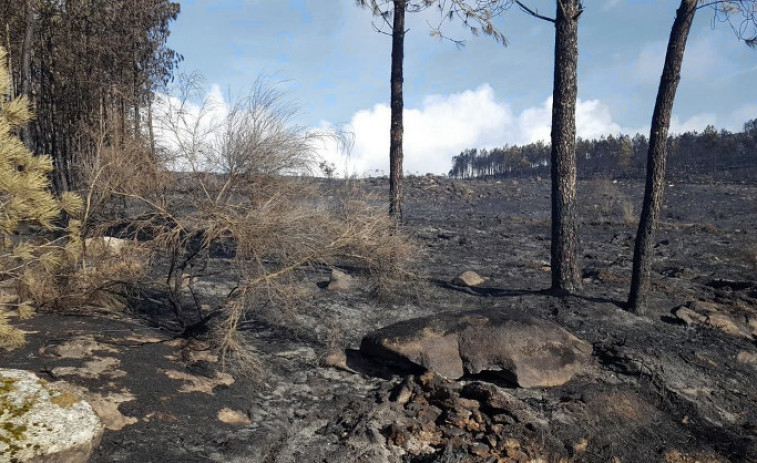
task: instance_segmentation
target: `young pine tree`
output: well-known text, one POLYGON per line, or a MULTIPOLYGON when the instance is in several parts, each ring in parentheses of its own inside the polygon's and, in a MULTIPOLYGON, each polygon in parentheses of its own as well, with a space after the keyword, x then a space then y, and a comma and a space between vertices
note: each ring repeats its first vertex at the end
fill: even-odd
POLYGON ((19 232, 29 225, 52 231, 56 228, 53 222, 64 209, 73 218, 81 213, 81 198, 68 192, 60 200, 51 194, 48 175, 53 169, 51 157, 45 156, 35 156, 27 149, 18 136, 19 128, 33 117, 27 100, 24 96, 14 98, 11 94, 6 50, 0 46, 0 349, 8 349, 20 346, 24 341, 23 333, 8 324, 8 316, 13 312, 22 317, 28 317, 32 311, 31 300, 39 289, 51 283, 57 272, 71 258, 77 258, 81 248, 79 234, 80 223, 74 219, 69 220, 68 235, 62 239, 63 246, 57 240, 43 240, 34 245, 28 239, 19 238, 19 232))

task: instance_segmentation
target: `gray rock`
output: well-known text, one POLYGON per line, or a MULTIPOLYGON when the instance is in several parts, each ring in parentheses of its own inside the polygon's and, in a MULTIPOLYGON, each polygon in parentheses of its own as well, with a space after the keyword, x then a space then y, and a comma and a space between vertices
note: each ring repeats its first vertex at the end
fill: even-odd
POLYGON ((722 331, 727 334, 737 337, 753 340, 753 335, 750 331, 751 327, 747 324, 745 324, 732 314, 728 312, 728 308, 720 304, 711 302, 695 301, 691 301, 684 306, 681 306, 673 310, 674 315, 688 326, 699 324, 705 325, 722 331))
POLYGON ((46 463, 82 463, 88 460, 94 448, 99 444, 103 431, 103 426, 90 405, 71 392, 56 390, 31 372, 19 370, 0 369, 0 461, 46 463))
POLYGON ((101 256, 105 255, 112 256, 121 256, 126 248, 134 244, 131 241, 114 237, 105 236, 84 239, 85 248, 89 256, 101 256))
POLYGON ((736 360, 737 359, 738 364, 757 366, 757 353, 745 351, 742 351, 737 354, 736 360))
POLYGON ((573 377, 587 361, 592 352, 592 347, 553 322, 495 309, 487 309, 461 314, 445 314, 399 322, 371 333, 363 338, 360 349, 364 355, 400 362, 408 362, 436 372, 447 379, 456 379, 468 374, 477 374, 483 372, 497 372, 510 381, 522 387, 550 387, 562 385, 573 377))
POLYGON ((452 284, 458 286, 470 287, 474 287, 483 284, 487 280, 475 272, 470 270, 469 270, 462 273, 452 280, 452 284))
POLYGON ((346 291, 352 288, 354 280, 352 277, 337 269, 333 269, 331 273, 327 290, 332 291, 346 291))

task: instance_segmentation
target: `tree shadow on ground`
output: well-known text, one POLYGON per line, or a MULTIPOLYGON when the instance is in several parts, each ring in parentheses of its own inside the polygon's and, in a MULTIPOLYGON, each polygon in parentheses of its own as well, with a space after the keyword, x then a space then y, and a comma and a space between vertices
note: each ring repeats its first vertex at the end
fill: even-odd
POLYGON ((528 289, 510 289, 485 286, 471 287, 455 285, 440 279, 433 279, 429 282, 435 286, 475 296, 489 298, 503 298, 527 296, 550 296, 561 299, 569 297, 573 297, 587 302, 603 304, 612 304, 624 310, 627 310, 627 303, 616 299, 563 292, 550 289, 542 289, 538 290, 528 289))

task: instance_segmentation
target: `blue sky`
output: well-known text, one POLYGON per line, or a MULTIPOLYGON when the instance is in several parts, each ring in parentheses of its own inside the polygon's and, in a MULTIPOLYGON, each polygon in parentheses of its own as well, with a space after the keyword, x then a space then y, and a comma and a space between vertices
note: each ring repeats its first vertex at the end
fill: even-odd
MULTIPOLYGON (((295 122, 313 128, 344 127, 354 133, 355 143, 349 158, 343 157, 331 143, 321 149, 322 156, 337 165, 341 172, 361 174, 388 171, 390 37, 374 32, 370 12, 356 7, 353 0, 182 0, 182 12, 172 28, 169 45, 185 56, 181 71, 202 73, 208 84, 207 93, 223 99, 244 93, 260 74, 267 74, 284 83, 302 110, 295 122)), ((486 37, 470 37, 458 23, 444 23, 444 34, 467 41, 463 49, 429 35, 429 24, 439 23, 433 12, 408 15, 405 60, 405 173, 447 173, 451 158, 467 147, 490 147, 549 139, 554 35, 552 24, 538 20, 514 8, 496 21, 510 43, 505 48, 486 37)), ((589 137, 626 132, 647 132, 666 46, 678 2, 673 0, 586 0, 580 28, 578 135, 589 137)), ((681 81, 674 111, 673 131, 700 130, 709 124, 737 132, 748 119, 757 118, 757 52, 738 41, 728 24, 714 23, 711 9, 699 10, 688 44, 681 81)), ((528 5, 551 17, 555 0, 526 0, 528 5)))

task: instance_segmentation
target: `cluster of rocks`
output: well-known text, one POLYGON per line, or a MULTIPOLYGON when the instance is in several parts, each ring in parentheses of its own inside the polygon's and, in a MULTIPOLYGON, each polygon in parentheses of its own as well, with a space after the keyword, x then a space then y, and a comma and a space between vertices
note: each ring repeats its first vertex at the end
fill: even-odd
POLYGON ((389 445, 399 448, 401 452, 414 458, 426 457, 428 461, 450 461, 512 463, 522 463, 536 461, 556 461, 569 456, 561 443, 549 435, 546 420, 533 412, 529 406, 505 390, 492 384, 477 381, 464 384, 445 380, 431 371, 418 376, 409 376, 394 388, 386 399, 386 404, 399 413, 397 419, 382 430, 389 445))
POLYGON ((749 340, 757 339, 757 312, 752 308, 746 307, 741 310, 737 307, 729 307, 714 302, 696 301, 691 301, 686 304, 678 307, 673 310, 675 317, 688 326, 701 325, 720 330, 729 335, 749 340))

